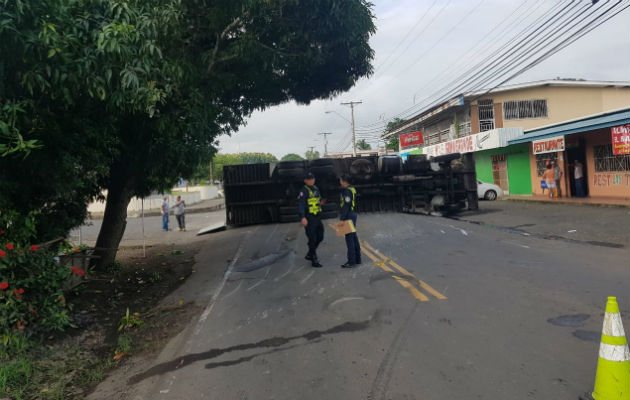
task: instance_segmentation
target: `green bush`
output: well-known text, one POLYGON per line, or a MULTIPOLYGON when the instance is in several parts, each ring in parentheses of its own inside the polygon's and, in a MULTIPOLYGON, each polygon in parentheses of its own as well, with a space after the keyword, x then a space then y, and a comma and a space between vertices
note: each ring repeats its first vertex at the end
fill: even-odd
POLYGON ((83 275, 84 271, 78 268, 63 266, 57 261, 58 247, 41 248, 28 242, 34 237, 33 216, 22 217, 3 211, 0 215, 0 339, 0 346, 9 347, 15 340, 6 340, 18 334, 30 335, 36 332, 43 332, 63 329, 70 323, 63 291, 63 285, 72 274, 83 275))

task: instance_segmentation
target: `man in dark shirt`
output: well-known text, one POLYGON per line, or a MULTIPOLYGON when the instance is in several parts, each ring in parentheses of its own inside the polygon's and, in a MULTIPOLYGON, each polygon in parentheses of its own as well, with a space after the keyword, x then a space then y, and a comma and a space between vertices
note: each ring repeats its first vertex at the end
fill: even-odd
POLYGON ((318 268, 322 267, 318 260, 316 252, 318 245, 323 241, 324 233, 324 228, 320 216, 322 210, 321 206, 323 203, 319 189, 315 185, 315 176, 309 171, 305 176, 304 182, 305 184, 298 194, 298 211, 302 225, 305 229, 306 235, 308 239, 308 253, 304 258, 311 261, 313 267, 318 268))
MULTIPOLYGON (((349 177, 344 174, 340 179, 340 183, 342 187, 342 192, 340 202, 341 211, 340 212, 340 220, 344 221, 348 220, 352 221, 354 227, 356 227, 357 219, 357 215, 355 211, 356 205, 356 189, 350 186, 349 177)), ((361 250, 357 234, 356 231, 345 235, 345 239, 347 247, 347 262, 340 267, 344 268, 353 268, 354 266, 362 263, 361 258, 361 250)))

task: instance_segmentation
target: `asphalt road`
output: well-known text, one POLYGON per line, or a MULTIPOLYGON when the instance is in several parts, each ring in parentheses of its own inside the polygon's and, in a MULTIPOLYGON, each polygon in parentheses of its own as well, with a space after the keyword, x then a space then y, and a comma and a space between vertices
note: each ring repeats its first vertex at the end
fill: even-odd
MULTIPOLYGON (((152 365, 141 365, 116 384, 126 388, 128 399, 423 399, 575 399, 593 387, 606 296, 617 295, 627 329, 630 325, 630 278, 628 249, 611 248, 524 236, 460 221, 405 214, 361 215, 358 223, 359 237, 366 242, 363 266, 350 270, 338 268, 345 260, 345 244, 329 227, 319 253, 325 268, 313 270, 303 258, 306 242, 302 229, 294 223, 246 227, 209 235, 204 250, 198 255, 197 282, 189 282, 182 290, 205 300, 203 313, 169 344, 152 365), (214 273, 218 266, 227 268, 226 276, 214 273)), ((91 398, 101 398, 107 391, 97 390, 91 398)))

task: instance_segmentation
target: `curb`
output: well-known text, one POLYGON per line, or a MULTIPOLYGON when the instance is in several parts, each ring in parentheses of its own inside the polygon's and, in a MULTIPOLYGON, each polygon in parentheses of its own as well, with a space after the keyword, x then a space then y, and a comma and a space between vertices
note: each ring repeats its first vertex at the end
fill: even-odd
POLYGON ((625 205, 619 204, 614 204, 592 203, 585 203, 573 202, 558 200, 540 200, 513 198, 504 198, 500 201, 506 201, 526 203, 552 204, 572 205, 583 206, 599 207, 610 208, 630 208, 630 203, 625 205))

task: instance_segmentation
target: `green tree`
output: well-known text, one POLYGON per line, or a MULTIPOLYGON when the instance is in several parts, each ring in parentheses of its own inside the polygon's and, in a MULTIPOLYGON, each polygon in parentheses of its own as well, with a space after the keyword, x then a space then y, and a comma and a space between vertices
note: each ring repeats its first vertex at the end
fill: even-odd
MULTIPOLYGON (((386 147, 388 150, 399 151, 399 135, 393 135, 387 138, 386 147)), ((406 121, 400 118, 395 118, 395 119, 387 123, 384 134, 386 134, 390 132, 398 126, 406 121)))
POLYGON ((228 165, 249 164, 278 162, 277 158, 272 154, 268 153, 235 153, 233 154, 219 154, 215 155, 212 162, 214 179, 223 180, 223 167, 228 165))
POLYGON ((306 160, 311 160, 320 158, 320 154, 319 151, 313 150, 314 151, 309 150, 307 152, 306 150, 305 156, 306 160))
POLYGON ((300 161, 304 160, 304 158, 297 154, 293 153, 288 153, 281 158, 280 161, 300 161))
POLYGON ((370 144, 364 139, 361 139, 356 143, 358 151, 359 150, 371 150, 372 148, 370 144))
POLYGON ((253 111, 293 100, 303 104, 315 99, 326 98, 351 88, 358 79, 371 73, 373 53, 368 41, 375 28, 370 3, 364 0, 290 1, 285 0, 212 2, 197 0, 147 0, 139 3, 98 0, 51 0, 46 2, 4 1, 0 29, 0 53, 13 55, 0 58, 0 142, 4 151, 31 149, 31 158, 10 160, 15 164, 6 170, 4 159, 0 166, 1 182, 16 180, 9 193, 3 191, 2 199, 13 206, 46 211, 47 223, 37 222, 40 227, 58 226, 64 231, 84 218, 86 204, 100 189, 107 189, 107 205, 97 244, 101 265, 112 263, 126 224, 126 208, 131 198, 168 189, 179 177, 190 178, 199 165, 211 162, 218 135, 235 133, 253 111), (45 181, 47 188, 20 206, 16 201, 31 183, 45 181), (35 170, 22 179, 18 172, 35 170), (55 201, 65 195, 67 202, 55 201))

